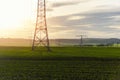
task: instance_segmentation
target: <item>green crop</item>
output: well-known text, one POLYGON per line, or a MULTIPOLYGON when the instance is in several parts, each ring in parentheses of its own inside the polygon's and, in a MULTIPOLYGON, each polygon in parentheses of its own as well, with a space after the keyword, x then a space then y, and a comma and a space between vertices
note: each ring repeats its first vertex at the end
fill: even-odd
POLYGON ((38 48, 34 51, 32 51, 30 47, 0 47, 0 80, 119 80, 120 78, 120 52, 119 48, 111 47, 53 47, 51 48, 51 52, 46 51, 46 49, 42 47, 38 48))

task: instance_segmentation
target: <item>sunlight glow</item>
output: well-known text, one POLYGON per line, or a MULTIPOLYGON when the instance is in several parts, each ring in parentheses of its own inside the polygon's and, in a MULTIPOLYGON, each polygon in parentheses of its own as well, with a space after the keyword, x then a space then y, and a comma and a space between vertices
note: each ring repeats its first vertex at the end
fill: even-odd
MULTIPOLYGON (((75 35, 74 34, 78 31, 78 34, 82 28, 76 28, 73 26, 69 26, 72 28, 70 29, 75 29, 75 32, 73 32, 70 34, 66 30, 68 26, 66 26, 66 25, 70 25, 61 21, 61 22, 59 20, 59 19, 61 20, 63 16, 70 16, 70 17, 67 19, 73 21, 71 20, 78 22, 76 21, 81 20, 87 17, 83 16, 76 16, 76 14, 86 14, 93 13, 96 11, 102 11, 100 12, 109 11, 115 11, 119 10, 120 6, 119 4, 120 0, 84 0, 46 0, 47 9, 49 9, 49 11, 47 11, 47 19, 48 27, 50 38, 53 36, 56 37, 60 37, 57 35, 62 34, 60 35, 66 34, 65 38, 66 37, 70 37, 72 38, 71 34, 75 35), (64 2, 76 2, 79 1, 79 3, 77 4, 72 4, 64 5, 64 2), (61 3, 59 7, 53 6, 51 5, 56 4, 58 4, 61 3), (60 23, 60 24, 56 25, 52 23, 60 23), (54 21, 55 22, 52 22, 52 17, 54 21), (51 20, 49 23, 49 19, 51 18, 51 20), (58 25, 61 28, 57 28, 58 25), (75 16, 73 16, 71 15, 75 14, 75 16), (56 16, 57 18, 58 16, 58 22, 57 20, 56 16), (54 32, 52 31, 53 29, 54 31, 54 32), (54 19, 55 17, 55 21, 54 19), (63 25, 64 23, 65 25, 63 25), (64 31, 65 29, 65 33, 64 31), (59 30, 59 34, 58 32, 59 30)), ((35 24, 36 20, 37 6, 37 0, 0 0, 0 38, 2 37, 19 38, 19 37, 23 38, 27 38, 28 36, 32 36, 34 32, 35 24)), ((120 16, 112 16, 110 17, 116 20, 116 21, 120 19, 120 16)), ((91 25, 89 24, 82 24, 84 25, 79 25, 82 26, 91 28, 91 25)), ((118 29, 119 27, 119 23, 118 26, 111 25, 109 26, 113 26, 109 28, 113 28, 118 29)), ((89 36, 96 36, 94 33, 92 34, 89 34, 89 36)), ((74 23, 71 24, 74 25, 74 23)), ((118 23, 114 24, 117 25, 117 24, 118 23)), ((94 31, 90 32, 92 33, 94 31)), ((87 21, 86 19, 85 22, 87 21)), ((61 37, 63 37, 62 35, 61 37)), ((69 29, 68 30, 69 32, 69 29)))
POLYGON ((26 18, 30 14, 29 11, 30 13, 29 6, 29 2, 27 6, 26 3, 24 0, 0 0, 0 29, 9 29, 7 30, 12 29, 13 29, 17 28, 21 26, 22 23, 23 25, 23 23, 26 18))

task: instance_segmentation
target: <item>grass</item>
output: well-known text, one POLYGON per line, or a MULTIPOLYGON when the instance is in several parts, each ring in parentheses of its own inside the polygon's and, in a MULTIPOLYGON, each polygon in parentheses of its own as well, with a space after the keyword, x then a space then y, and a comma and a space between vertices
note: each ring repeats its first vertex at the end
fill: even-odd
POLYGON ((51 52, 46 51, 45 48, 42 47, 38 48, 34 51, 32 51, 30 47, 0 47, 0 58, 4 58, 6 57, 11 58, 9 57, 14 58, 40 58, 38 59, 43 58, 65 58, 69 57, 67 58, 72 57, 89 57, 104 58, 120 58, 120 50, 119 50, 120 48, 112 47, 51 47, 51 52))
POLYGON ((48 52, 44 49, 46 48, 38 48, 34 51, 32 51, 30 47, 0 47, 0 80, 119 80, 120 78, 120 48, 110 47, 52 47, 51 50, 53 51, 49 52, 48 52))

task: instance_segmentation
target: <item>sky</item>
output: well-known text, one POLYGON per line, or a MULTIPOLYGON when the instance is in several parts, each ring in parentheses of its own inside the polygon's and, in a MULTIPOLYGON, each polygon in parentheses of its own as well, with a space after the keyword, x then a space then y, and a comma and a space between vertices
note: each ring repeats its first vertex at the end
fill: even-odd
MULTIPOLYGON (((55 39, 58 38, 77 38, 76 35, 86 35, 87 38, 120 38, 120 4, 119 6, 120 0, 46 0, 47 14, 47 21, 49 36, 49 38, 55 39)), ((34 32, 36 19, 37 7, 37 0, 0 0, 0 38, 33 38, 33 34, 34 32)))

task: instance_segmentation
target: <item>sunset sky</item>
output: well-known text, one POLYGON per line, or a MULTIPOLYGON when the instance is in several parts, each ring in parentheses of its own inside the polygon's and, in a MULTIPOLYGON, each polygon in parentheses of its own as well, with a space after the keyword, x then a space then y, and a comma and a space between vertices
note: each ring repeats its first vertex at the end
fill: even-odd
MULTIPOLYGON (((47 10, 47 18, 49 37, 54 39, 57 38, 76 38, 76 35, 83 34, 90 38, 120 38, 120 0, 46 0, 47 10)), ((37 0, 0 0, 0 38, 32 38, 33 36, 35 25, 36 16, 37 0)))

